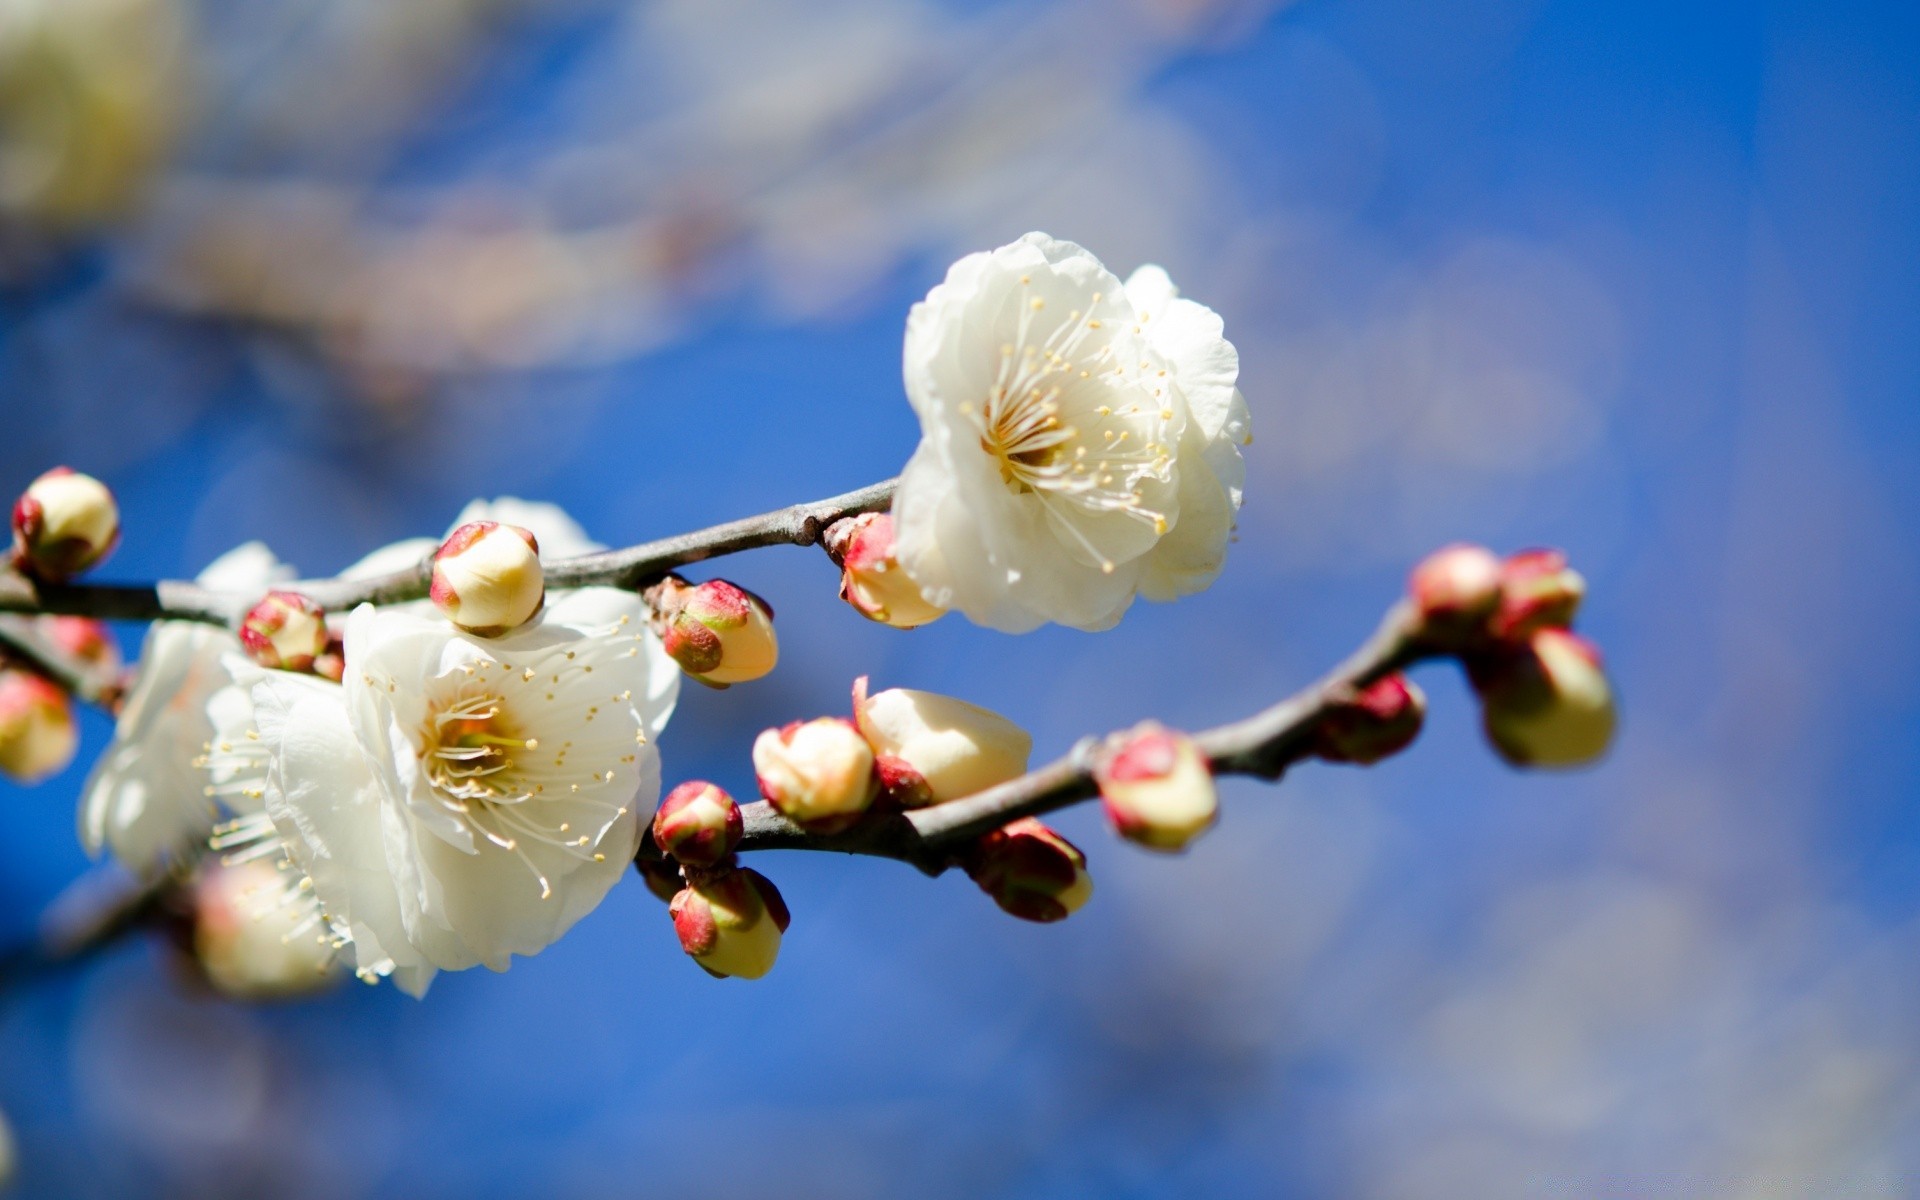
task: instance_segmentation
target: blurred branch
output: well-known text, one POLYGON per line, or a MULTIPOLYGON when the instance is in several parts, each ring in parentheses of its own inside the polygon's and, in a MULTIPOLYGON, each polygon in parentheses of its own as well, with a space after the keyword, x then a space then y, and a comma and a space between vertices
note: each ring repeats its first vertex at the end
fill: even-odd
POLYGON ((156 924, 167 913, 181 881, 171 873, 143 884, 126 885, 115 871, 99 871, 82 877, 57 899, 41 922, 42 932, 33 941, 0 951, 0 991, 71 963, 79 962, 113 945, 126 936, 156 924))
MULTIPOLYGON (((1126 735, 1120 731, 1103 738, 1084 738, 1065 756, 1023 776, 970 796, 932 807, 872 817, 841 833, 810 833, 761 801, 744 806, 745 829, 740 851, 787 849, 831 851, 898 859, 936 876, 954 864, 957 856, 970 842, 1017 819, 1057 810, 1098 796, 1093 769, 1126 735)), ((1242 774, 1276 782, 1291 765, 1310 755, 1316 729, 1334 707, 1385 676, 1442 652, 1417 638, 1418 626, 1413 606, 1404 601, 1390 610, 1374 634, 1344 662, 1312 685, 1249 718, 1192 734, 1215 774, 1242 774)), ((640 859, 659 859, 661 854, 650 838, 643 842, 640 859)))
MULTIPOLYGON (((731 553, 770 545, 814 545, 834 521, 889 507, 897 481, 888 480, 858 490, 655 541, 548 563, 545 580, 551 589, 606 586, 635 590, 676 568, 731 553)), ((12 571, 0 573, 0 612, 66 614, 129 620, 180 620, 232 625, 261 597, 254 593, 218 592, 188 581, 165 581, 149 584, 44 584, 12 571)), ((414 567, 365 580, 330 579, 302 581, 285 586, 306 594, 330 611, 344 611, 363 603, 388 604, 427 598, 431 580, 431 563, 425 559, 414 567)))
POLYGON ((72 695, 112 712, 116 710, 124 693, 119 670, 111 665, 104 668, 87 663, 57 646, 36 628, 29 618, 0 614, 0 659, 12 658, 50 679, 72 695))

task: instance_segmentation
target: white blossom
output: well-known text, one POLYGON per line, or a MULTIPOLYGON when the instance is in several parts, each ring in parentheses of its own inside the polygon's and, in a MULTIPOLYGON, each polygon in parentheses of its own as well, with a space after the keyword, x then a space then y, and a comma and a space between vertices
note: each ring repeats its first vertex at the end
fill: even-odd
MULTIPOLYGON (((206 709, 213 695, 233 681, 227 656, 240 652, 239 640, 229 631, 209 624, 174 621, 153 623, 147 634, 134 684, 118 719, 114 737, 87 783, 79 810, 80 839, 95 857, 105 850, 132 870, 152 871, 207 837, 220 814, 208 797, 200 759, 215 729, 206 709)), ((239 592, 259 591, 293 577, 293 570, 279 563, 263 544, 245 544, 215 560, 197 579, 210 589, 239 592)))
POLYGON ((1143 266, 1124 286, 1090 252, 1035 232, 998 250, 964 257, 909 315, 904 354, 905 388, 922 424, 922 440, 903 474, 894 504, 898 559, 931 604, 960 609, 978 623, 1011 632, 1029 631, 1048 620, 1093 631, 1113 626, 1138 593, 1161 601, 1203 589, 1218 575, 1241 496, 1249 413, 1236 385, 1239 359, 1212 310, 1179 296, 1163 269, 1143 266))

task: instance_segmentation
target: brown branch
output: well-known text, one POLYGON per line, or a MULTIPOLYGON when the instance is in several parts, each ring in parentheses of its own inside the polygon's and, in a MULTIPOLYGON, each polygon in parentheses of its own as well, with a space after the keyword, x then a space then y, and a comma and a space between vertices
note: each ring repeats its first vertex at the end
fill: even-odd
MULTIPOLYGON (((647 543, 553 562, 546 566, 546 582, 553 588, 609 586, 635 590, 675 569, 710 558, 764 546, 816 544, 834 521, 889 507, 897 480, 888 480, 858 490, 647 543)), ((259 598, 258 594, 215 591, 185 580, 144 584, 42 584, 13 571, 0 572, 0 613, 53 613, 133 620, 182 620, 233 626, 259 598)), ((430 584, 430 566, 425 560, 413 567, 367 580, 321 579, 286 585, 306 594, 330 611, 344 611, 363 603, 388 604, 426 598, 430 584)))
MULTIPOLYGON (((1065 756, 1020 777, 971 796, 929 808, 870 817, 842 833, 811 834, 761 801, 744 806, 745 829, 740 851, 787 849, 829 851, 899 859, 935 876, 954 864, 956 855, 973 840, 1016 819, 1047 813, 1097 796, 1093 767, 1125 734, 1117 732, 1104 739, 1084 738, 1065 756)), ((1441 653, 1418 639, 1415 612, 1405 601, 1394 607, 1363 646, 1316 683, 1250 718, 1192 734, 1216 774, 1243 774, 1276 781, 1293 764, 1310 755, 1316 729, 1333 707, 1382 677, 1441 653)), ((639 857, 656 860, 660 853, 647 838, 639 857)))
POLYGON ((31 942, 0 951, 0 990, 87 958, 106 949, 132 933, 156 926, 173 909, 182 884, 176 875, 169 873, 144 883, 126 883, 118 871, 101 871, 84 875, 56 899, 43 921, 41 935, 31 942))

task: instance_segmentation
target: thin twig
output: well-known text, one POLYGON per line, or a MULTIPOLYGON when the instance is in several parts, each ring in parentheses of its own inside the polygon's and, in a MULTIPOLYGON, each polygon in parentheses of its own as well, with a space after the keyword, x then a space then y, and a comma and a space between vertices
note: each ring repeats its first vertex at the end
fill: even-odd
MULTIPOLYGON (((744 806, 745 829, 740 851, 787 849, 830 851, 898 859, 935 875, 953 865, 957 853, 973 840, 1016 819, 1056 810, 1097 796, 1094 767, 1125 735, 1118 732, 1104 739, 1085 738, 1065 756, 1020 777, 971 796, 929 808, 873 816, 840 833, 810 833, 761 801, 744 806)), ((1316 729, 1333 707, 1380 678, 1438 653, 1416 637, 1416 615, 1405 601, 1391 609, 1377 630, 1357 652, 1314 684, 1250 718, 1192 734, 1215 774, 1244 774, 1277 781, 1289 766, 1310 755, 1316 729)), ((641 858, 660 856, 650 839, 642 843, 641 858)))
MULTIPOLYGON (((834 521, 889 507, 897 480, 889 480, 827 499, 795 505, 686 534, 546 564, 546 581, 553 588, 609 586, 636 590, 675 569, 710 558, 764 546, 816 544, 834 521)), ((137 584, 44 584, 12 571, 0 572, 0 613, 49 613, 132 620, 182 620, 224 625, 235 625, 259 598, 258 594, 215 591, 185 580, 137 584)), ((431 580, 429 563, 424 561, 410 568, 365 580, 317 579, 286 585, 305 593, 329 611, 346 611, 362 603, 389 604, 426 598, 431 580)))

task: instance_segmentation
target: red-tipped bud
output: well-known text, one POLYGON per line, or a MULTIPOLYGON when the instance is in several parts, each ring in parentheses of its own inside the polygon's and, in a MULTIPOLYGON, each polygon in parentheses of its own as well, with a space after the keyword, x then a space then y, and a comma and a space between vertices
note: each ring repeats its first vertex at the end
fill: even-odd
POLYGON ((682 949, 713 976, 757 979, 767 974, 775 964, 783 935, 790 923, 790 913, 775 886, 753 869, 741 868, 701 877, 684 888, 674 898, 669 909, 682 949))
POLYGON ((897 804, 908 809, 964 797, 1025 773, 1032 748, 1032 737, 1005 717, 960 700, 930 692, 893 688, 868 696, 865 675, 854 682, 853 703, 856 725, 874 753, 882 789, 897 804))
POLYGON ((492 637, 507 633, 534 618, 544 603, 544 575, 534 534, 523 528, 486 521, 466 523, 453 531, 433 555, 430 599, 452 623, 477 636, 492 637))
POLYGON ((743 835, 743 819, 740 808, 731 795, 715 785, 704 781, 689 781, 676 786, 662 801, 653 820, 653 839, 660 850, 688 866, 713 867, 731 855, 743 835))
POLYGON ((1491 621, 1491 632, 1496 638, 1519 643, 1540 629, 1566 628, 1572 623, 1586 590, 1585 578, 1568 566, 1565 554, 1554 549, 1536 549, 1514 554, 1501 565, 1501 602, 1491 621))
POLYGON ((86 666, 104 673, 117 673, 122 665, 121 654, 110 632, 103 622, 88 617, 59 615, 40 618, 38 624, 41 632, 52 645, 86 666))
POLYGON ((962 864, 969 876, 1003 910, 1019 918, 1039 922, 1058 922, 1079 909, 1092 894, 1092 883, 1082 851, 1036 818, 1021 818, 981 838, 964 856, 962 864))
POLYGON ((1413 571, 1409 580, 1409 593, 1419 613, 1424 631, 1433 639, 1458 640, 1480 634, 1501 601, 1501 563, 1492 551, 1482 546, 1461 543, 1447 546, 1427 556, 1413 571))
POLYGON ((330 630, 326 646, 322 653, 315 657, 311 670, 313 674, 336 683, 342 682, 345 673, 344 642, 340 635, 330 630))
POLYGON ((777 663, 778 651, 771 608, 759 597, 725 580, 711 580, 696 586, 671 576, 650 592, 657 616, 657 630, 668 653, 690 676, 713 687, 724 687, 757 679, 769 673, 777 663))
POLYGON ((1482 700, 1485 730, 1496 749, 1510 764, 1532 767, 1568 767, 1586 764, 1605 754, 1616 725, 1615 701, 1596 646, 1569 631, 1552 628, 1537 631, 1522 646, 1501 648, 1469 661, 1469 671, 1482 700))
POLYGON ((836 523, 831 529, 828 550, 843 568, 840 596, 868 619, 898 628, 912 628, 927 624, 945 614, 946 610, 928 602, 896 558, 893 519, 888 513, 865 514, 836 523))
POLYGON ((1332 706, 1316 730, 1315 753, 1326 761, 1369 765, 1397 753, 1412 743, 1422 728, 1427 704, 1423 692, 1401 673, 1391 674, 1332 706))
POLYGON ((685 887, 679 864, 674 860, 643 857, 635 859, 635 866, 650 892, 664 903, 671 903, 685 887))
POLYGON ((308 994, 336 983, 342 976, 334 934, 325 922, 314 923, 300 905, 284 903, 289 881, 275 864, 258 859, 229 865, 214 862, 205 867, 192 892, 193 946, 197 962, 208 983, 222 994, 249 1000, 285 999, 308 994))
POLYGON ((1147 848, 1172 852, 1182 850, 1217 819, 1218 802, 1214 781, 1206 760, 1189 737, 1149 722, 1129 733, 1121 747, 1096 768, 1095 775, 1109 820, 1118 834, 1147 848))
POLYGON ((753 744, 752 755, 761 794, 783 814, 814 829, 829 832, 850 824, 874 802, 879 788, 872 751, 858 730, 845 719, 824 717, 763 731, 753 744))
POLYGON ((15 563, 23 572, 51 582, 66 580, 91 568, 112 551, 119 538, 119 512, 113 493, 99 480, 60 466, 35 479, 16 501, 12 515, 15 563))
POLYGON ((324 613, 317 603, 303 594, 285 591, 271 591, 246 614, 239 631, 240 641, 250 657, 262 666, 293 671, 312 671, 317 657, 327 650, 328 636, 324 613))
POLYGON ((61 688, 33 673, 13 667, 0 667, 0 772, 21 783, 37 783, 63 770, 73 760, 79 739, 68 696, 61 688))

